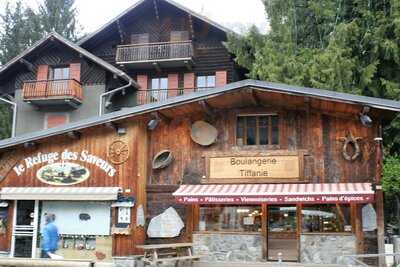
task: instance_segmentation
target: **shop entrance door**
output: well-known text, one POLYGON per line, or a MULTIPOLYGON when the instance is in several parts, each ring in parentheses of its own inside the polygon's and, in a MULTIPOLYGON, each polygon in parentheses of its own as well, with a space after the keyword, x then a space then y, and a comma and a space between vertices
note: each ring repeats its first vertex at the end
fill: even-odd
POLYGON ((11 257, 36 258, 36 245, 37 241, 38 225, 39 201, 29 200, 19 200, 15 201, 12 232, 11 253, 11 257))
POLYGON ((268 254, 268 260, 275 261, 279 259, 279 253, 283 261, 297 261, 298 259, 297 221, 296 212, 296 206, 277 206, 268 206, 268 240, 267 244, 268 254))

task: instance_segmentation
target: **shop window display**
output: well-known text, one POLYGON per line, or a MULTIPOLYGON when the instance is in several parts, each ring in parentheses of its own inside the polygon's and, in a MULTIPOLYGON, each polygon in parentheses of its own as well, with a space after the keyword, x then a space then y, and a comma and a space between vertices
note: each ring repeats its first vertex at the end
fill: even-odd
POLYGON ((200 212, 199 231, 227 231, 250 232, 261 232, 261 217, 262 215, 260 206, 233 206, 221 205, 217 206, 213 205, 214 206, 204 206, 200 207, 200 212))
POLYGON ((304 206, 302 210, 302 230, 304 233, 311 232, 351 232, 350 210, 349 205, 335 205, 324 205, 308 206, 304 206))

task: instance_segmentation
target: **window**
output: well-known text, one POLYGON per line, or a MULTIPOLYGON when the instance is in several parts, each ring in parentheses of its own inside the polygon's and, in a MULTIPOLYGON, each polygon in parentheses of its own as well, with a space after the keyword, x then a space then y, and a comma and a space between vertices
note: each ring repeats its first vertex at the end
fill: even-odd
POLYGON ((349 205, 317 205, 315 206, 304 206, 302 210, 302 232, 346 232, 351 231, 350 210, 349 205))
POLYGON ((236 134, 236 141, 237 145, 275 145, 279 144, 279 122, 278 115, 241 115, 237 117, 236 134))
POLYGON ((68 67, 52 67, 54 68, 50 68, 49 77, 50 80, 64 80, 69 79, 70 68, 68 67))
POLYGON ((210 88, 214 88, 216 83, 216 80, 215 75, 210 75, 206 76, 197 76, 197 80, 196 82, 198 91, 199 90, 210 88))
POLYGON ((256 232, 261 231, 261 206, 238 206, 216 205, 210 206, 200 206, 200 212, 199 231, 239 231, 256 232))
POLYGON ((152 100, 156 101, 165 100, 167 97, 168 82, 168 78, 164 77, 166 78, 152 78, 151 81, 151 96, 152 100))
POLYGON ((62 113, 48 113, 46 114, 45 115, 45 122, 44 129, 52 128, 69 122, 69 118, 68 114, 62 113))

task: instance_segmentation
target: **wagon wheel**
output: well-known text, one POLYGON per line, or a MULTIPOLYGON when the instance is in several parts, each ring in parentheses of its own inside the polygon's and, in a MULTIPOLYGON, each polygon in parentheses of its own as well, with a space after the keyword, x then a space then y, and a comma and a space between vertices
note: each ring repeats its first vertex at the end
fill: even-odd
POLYGON ((127 161, 127 160, 129 156, 129 149, 128 145, 124 142, 120 140, 117 140, 110 144, 109 148, 108 149, 108 157, 110 161, 114 164, 121 164, 127 161))

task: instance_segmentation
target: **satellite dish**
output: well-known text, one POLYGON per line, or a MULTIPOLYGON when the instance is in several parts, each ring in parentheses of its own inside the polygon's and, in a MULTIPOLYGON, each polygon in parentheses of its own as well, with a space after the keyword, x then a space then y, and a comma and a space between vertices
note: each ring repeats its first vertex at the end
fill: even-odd
POLYGON ((204 146, 208 146, 216 142, 218 134, 218 132, 216 128, 210 124, 206 122, 202 121, 197 121, 192 125, 191 130, 191 137, 194 142, 200 145, 204 146))
POLYGON ((161 169, 167 167, 173 160, 173 156, 171 151, 167 150, 162 150, 154 156, 152 164, 152 168, 155 169, 161 169))

